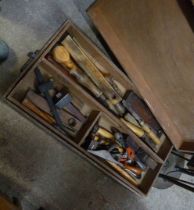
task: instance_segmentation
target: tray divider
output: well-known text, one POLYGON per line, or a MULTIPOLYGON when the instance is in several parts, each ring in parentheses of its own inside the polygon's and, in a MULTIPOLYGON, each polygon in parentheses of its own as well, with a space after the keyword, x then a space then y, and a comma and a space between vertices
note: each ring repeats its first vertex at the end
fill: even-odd
POLYGON ((99 119, 101 115, 101 112, 94 110, 96 111, 92 111, 89 116, 86 122, 82 127, 78 133, 77 134, 75 139, 75 143, 76 141, 80 147, 84 142, 86 138, 89 134, 99 119))

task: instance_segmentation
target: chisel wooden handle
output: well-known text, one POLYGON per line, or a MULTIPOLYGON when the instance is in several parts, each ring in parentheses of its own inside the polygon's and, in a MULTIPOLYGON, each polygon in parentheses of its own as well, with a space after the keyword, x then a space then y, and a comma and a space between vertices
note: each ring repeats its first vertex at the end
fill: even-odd
POLYGON ((132 131, 139 137, 142 138, 140 137, 144 137, 145 133, 144 130, 143 130, 139 127, 129 122, 122 118, 121 117, 121 121, 132 131))
POLYGON ((112 133, 107 130, 103 128, 99 127, 96 133, 97 134, 98 134, 104 137, 104 138, 113 139, 114 137, 112 133))
POLYGON ((146 133, 149 138, 157 145, 161 144, 160 143, 160 139, 158 137, 151 129, 147 124, 142 121, 140 124, 143 129, 146 133))
POLYGON ((107 162, 118 172, 126 179, 133 184, 133 185, 138 186, 138 184, 136 180, 125 171, 119 166, 112 162, 108 161, 107 162))
POLYGON ((62 65, 64 67, 70 69, 68 70, 77 69, 77 66, 76 65, 71 58, 69 53, 63 46, 59 45, 60 46, 56 46, 53 50, 52 52, 54 60, 58 63, 62 65))
POLYGON ((151 140, 157 145, 161 144, 160 143, 160 140, 156 135, 150 128, 148 125, 142 122, 141 124, 140 122, 141 128, 137 126, 132 123, 129 122, 122 118, 121 117, 121 121, 131 130, 139 137, 141 138, 145 136, 146 135, 148 136, 150 140, 151 140))
POLYGON ((71 58, 70 54, 69 53, 65 48, 64 46, 59 45, 54 48, 52 52, 54 60, 61 65, 66 69, 68 69, 70 74, 83 86, 88 89, 98 98, 103 94, 101 90, 98 88, 96 86, 85 73, 81 71, 71 58))
POLYGON ((22 104, 33 112, 35 113, 40 117, 50 124, 53 125, 51 124, 55 124, 55 122, 54 118, 53 118, 48 114, 45 112, 41 110, 28 99, 26 97, 22 102, 22 104))

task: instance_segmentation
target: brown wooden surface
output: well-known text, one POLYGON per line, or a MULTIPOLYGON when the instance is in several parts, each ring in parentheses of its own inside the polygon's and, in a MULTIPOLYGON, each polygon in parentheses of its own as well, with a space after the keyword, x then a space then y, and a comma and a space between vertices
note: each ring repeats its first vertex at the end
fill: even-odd
POLYGON ((185 17, 176 0, 143 0, 139 1, 133 0, 99 0, 88 10, 89 14, 97 27, 132 80, 134 82, 140 93, 144 98, 169 137, 176 147, 181 149, 183 142, 186 149, 187 141, 194 145, 194 127, 193 123, 194 115, 194 53, 194 38, 193 33, 185 17))

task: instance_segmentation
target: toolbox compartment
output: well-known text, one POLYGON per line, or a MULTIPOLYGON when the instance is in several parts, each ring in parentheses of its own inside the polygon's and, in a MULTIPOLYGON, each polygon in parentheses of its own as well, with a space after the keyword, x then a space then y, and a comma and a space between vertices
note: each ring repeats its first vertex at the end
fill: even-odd
POLYGON ((125 90, 132 90, 139 96, 137 89, 124 73, 119 70, 76 26, 69 21, 68 20, 48 42, 39 53, 35 59, 25 69, 17 80, 5 95, 6 102, 33 121, 43 129, 50 132, 49 133, 96 166, 98 168, 125 187, 142 196, 147 195, 155 180, 161 168, 172 149, 172 145, 167 136, 163 139, 161 144, 155 152, 138 137, 116 116, 106 107, 102 105, 99 101, 84 88, 77 83, 74 78, 67 74, 63 68, 51 59, 50 54, 54 47, 62 41, 68 34, 76 37, 80 44, 104 69, 108 69, 109 73, 118 81, 122 84, 125 90), (122 132, 130 136, 131 138, 157 165, 154 170, 149 168, 145 173, 139 185, 135 186, 127 180, 107 163, 104 161, 88 153, 83 146, 83 145, 94 126, 103 119, 106 123, 102 125, 113 126, 122 132), (34 71, 37 66, 49 77, 52 77, 56 89, 67 88, 73 97, 79 98, 79 103, 83 105, 84 112, 86 119, 74 136, 67 136, 56 128, 48 123, 39 116, 24 106, 21 102, 29 89, 34 90, 35 84, 35 76, 34 71))

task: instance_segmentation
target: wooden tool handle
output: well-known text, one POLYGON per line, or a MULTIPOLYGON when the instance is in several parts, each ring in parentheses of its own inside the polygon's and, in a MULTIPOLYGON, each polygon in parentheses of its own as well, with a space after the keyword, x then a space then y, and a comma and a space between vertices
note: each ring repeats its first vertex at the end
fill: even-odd
POLYGON ((69 70, 73 69, 77 69, 77 66, 76 65, 71 58, 69 53, 65 48, 64 46, 58 45, 60 46, 56 46, 53 50, 52 52, 54 60, 62 65, 66 68, 71 69, 69 70))
POLYGON ((117 171, 126 179, 133 184, 133 185, 138 186, 138 184, 136 180, 125 171, 117 165, 115 163, 108 161, 107 162, 117 171))
POLYGON ((160 140, 157 136, 150 128, 146 123, 143 122, 139 124, 141 125, 143 129, 151 140, 157 145, 161 144, 160 143, 160 140))
POLYGON ((129 122, 122 118, 120 118, 123 123, 131 130, 139 137, 140 137, 140 138, 144 136, 145 134, 144 130, 143 130, 139 127, 129 122))
POLYGON ((85 73, 82 72, 79 68, 74 62, 71 58, 70 54, 69 53, 64 46, 56 46, 53 50, 52 52, 54 60, 61 65, 66 69, 69 69, 70 74, 75 78, 76 78, 79 83, 91 91, 96 97, 100 97, 102 95, 102 91, 98 88, 96 86, 85 73))
POLYGON ((35 113, 40 117, 50 124, 53 125, 51 124, 55 124, 55 122, 54 118, 53 118, 47 113, 41 110, 28 99, 26 97, 22 102, 22 104, 33 112, 35 113))
POLYGON ((143 174, 141 173, 144 171, 139 168, 134 166, 131 166, 127 164, 126 163, 124 167, 128 170, 132 171, 136 174, 139 175, 143 174))
POLYGON ((103 128, 99 127, 96 133, 97 134, 98 134, 104 137, 104 138, 113 139, 114 137, 112 133, 107 130, 103 128))

